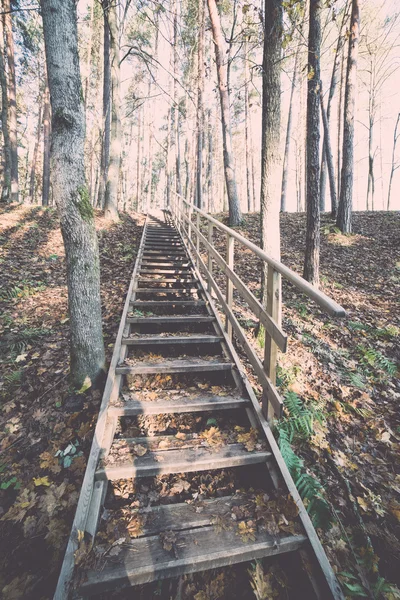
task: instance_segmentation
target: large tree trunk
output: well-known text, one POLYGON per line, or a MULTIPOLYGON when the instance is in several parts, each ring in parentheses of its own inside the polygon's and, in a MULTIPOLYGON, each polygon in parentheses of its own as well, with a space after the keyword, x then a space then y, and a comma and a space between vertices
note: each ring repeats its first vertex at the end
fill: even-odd
POLYGON ((196 183, 196 203, 198 208, 203 209, 203 163, 204 129, 204 108, 203 104, 204 86, 204 45, 205 23, 205 11, 204 0, 198 0, 198 20, 199 24, 198 49, 197 96, 197 112, 196 117, 197 133, 197 160, 196 183))
MULTIPOLYGON (((282 43, 283 13, 282 0, 265 0, 265 22, 263 60, 262 132, 261 185, 260 205, 261 229, 261 246, 264 251, 275 259, 280 259, 280 226, 279 219, 282 173, 282 160, 280 140, 281 120, 281 65, 282 43)), ((262 277, 262 299, 266 302, 267 265, 264 265, 262 277)))
POLYGON ((43 123, 43 166, 42 189, 42 206, 49 206, 50 186, 50 145, 51 123, 51 110, 49 90, 46 75, 46 86, 44 96, 43 123))
POLYGON ((6 43, 6 48, 8 67, 8 97, 9 119, 9 131, 11 162, 11 200, 18 203, 19 197, 18 162, 17 122, 16 85, 14 49, 14 43, 12 27, 12 15, 10 7, 10 0, 3 0, 3 13, 6 43))
POLYGON ((288 169, 292 128, 292 115, 294 94, 297 82, 297 77, 299 60, 302 41, 303 20, 300 31, 300 35, 297 47, 295 59, 291 90, 289 108, 287 125, 285 146, 283 168, 281 194, 281 204, 280 208, 281 212, 286 212, 286 198, 288 178, 288 169))
POLYGON ((71 341, 71 377, 73 385, 79 389, 86 379, 95 384, 104 373, 105 358, 102 328, 100 293, 100 274, 98 245, 92 208, 85 180, 84 157, 85 119, 79 65, 76 4, 75 0, 41 0, 49 88, 52 107, 52 130, 51 161, 53 196, 58 208, 66 255, 71 341))
POLYGON ((307 174, 306 196, 307 210, 307 224, 305 257, 303 277, 314 285, 319 286, 319 259, 320 237, 320 191, 319 187, 320 167, 319 154, 320 132, 320 96, 319 92, 320 82, 321 23, 320 25, 321 0, 310 0, 308 55, 307 118, 307 142, 306 146, 307 174))
POLYGON ((9 129, 8 100, 8 91, 7 80, 4 61, 4 40, 3 21, 0 17, 0 78, 2 103, 1 108, 1 115, 3 139, 4 166, 1 199, 4 202, 9 202, 11 199, 11 153, 9 129))
POLYGON ((225 43, 221 26, 220 18, 215 0, 207 0, 212 29, 215 52, 219 92, 220 96, 223 145, 224 168, 226 187, 229 205, 229 221, 231 226, 236 226, 240 224, 242 217, 236 182, 234 156, 233 152, 231 126, 230 105, 230 96, 228 86, 228 79, 227 66, 225 58, 226 54, 225 43))
POLYGON ((351 233, 352 220, 353 181, 354 175, 354 121, 355 101, 357 86, 357 65, 360 19, 359 4, 359 0, 352 0, 351 28, 351 36, 349 40, 349 46, 347 66, 344 111, 344 124, 340 199, 336 224, 339 229, 344 233, 351 233))
MULTIPOLYGON (((34 202, 35 190, 36 168, 41 135, 42 121, 42 116, 43 96, 44 96, 43 92, 39 89, 38 102, 38 121, 37 128, 36 137, 32 159, 30 173, 29 195, 29 199, 32 204, 34 202)), ((39 81, 39 87, 41 87, 39 81)))
POLYGON ((107 4, 103 3, 104 18, 103 19, 103 94, 102 115, 103 119, 102 124, 102 133, 100 171, 99 189, 98 193, 97 206, 103 210, 105 201, 105 191, 108 174, 110 146, 111 113, 110 109, 111 89, 110 54, 110 35, 108 21, 106 12, 107 8, 107 4))
POLYGON ((120 62, 119 39, 119 28, 117 10, 115 3, 111 3, 108 8, 107 13, 108 23, 110 34, 110 51, 111 73, 111 117, 110 148, 108 174, 105 193, 105 217, 110 220, 118 220, 118 198, 120 167, 121 141, 120 137, 121 133, 120 112, 120 62))

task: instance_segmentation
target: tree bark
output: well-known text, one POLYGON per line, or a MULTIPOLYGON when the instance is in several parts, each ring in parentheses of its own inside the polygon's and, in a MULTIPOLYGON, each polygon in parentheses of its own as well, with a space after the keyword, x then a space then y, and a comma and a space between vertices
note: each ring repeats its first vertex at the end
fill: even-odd
POLYGON ((230 107, 230 96, 228 86, 227 65, 225 61, 226 50, 221 25, 220 18, 215 0, 207 0, 212 29, 215 52, 219 93, 220 97, 222 129, 224 167, 226 187, 229 205, 229 222, 231 226, 236 226, 240 224, 242 217, 236 182, 235 169, 235 165, 232 142, 230 107))
POLYGON ((295 61, 291 89, 289 108, 287 125, 285 145, 282 180, 281 197, 281 204, 280 208, 281 212, 286 212, 286 198, 288 178, 288 170, 290 147, 292 128, 292 114, 294 93, 296 88, 298 68, 302 39, 303 22, 302 24, 295 57, 295 61))
POLYGON ((320 21, 321 5, 321 0, 310 0, 308 55, 307 117, 307 138, 306 149, 307 171, 306 197, 307 211, 307 224, 305 257, 303 277, 315 286, 319 286, 319 259, 320 237, 320 191, 319 187, 320 169, 319 151, 320 135, 320 63, 321 41, 321 25, 320 21))
POLYGON ((89 9, 90 13, 89 28, 89 38, 87 54, 86 70, 85 91, 84 96, 84 100, 85 112, 87 107, 89 91, 91 75, 91 58, 93 42, 93 29, 94 7, 94 0, 90 0, 90 4, 89 9))
POLYGON ((110 145, 111 113, 110 109, 111 91, 110 53, 110 35, 108 21, 106 12, 107 10, 107 1, 103 5, 103 81, 102 132, 100 175, 97 205, 102 210, 105 204, 105 190, 108 176, 110 145))
POLYGON ((359 0, 352 0, 352 7, 349 46, 347 65, 344 112, 343 150, 342 155, 341 188, 337 219, 336 223, 338 228, 344 233, 351 233, 352 227, 352 211, 353 189, 354 167, 354 120, 355 102, 357 86, 357 65, 360 19, 359 0))
POLYGON ((4 60, 4 40, 3 21, 0 17, 0 73, 1 95, 2 99, 1 114, 3 141, 4 164, 3 179, 1 198, 2 202, 9 202, 11 199, 11 153, 9 129, 8 95, 7 77, 6 76, 4 60))
POLYGON ((111 3, 106 11, 110 35, 111 88, 111 115, 110 148, 108 174, 105 193, 105 217, 110 220, 118 220, 118 200, 120 165, 121 143, 120 134, 121 136, 120 112, 120 61, 119 30, 117 8, 115 3, 111 3))
POLYGON ((93 213, 85 180, 84 157, 85 120, 79 64, 76 4, 75 0, 41 0, 48 78, 52 108, 52 131, 51 160, 53 195, 58 209, 65 248, 69 305, 71 344, 71 374, 72 384, 79 389, 85 380, 97 383, 104 375, 105 358, 102 328, 100 293, 100 272, 98 246, 93 213))
POLYGON ((9 133, 11 161, 11 201, 18 202, 19 198, 18 161, 17 121, 16 88, 15 62, 14 51, 14 43, 12 27, 12 15, 10 7, 10 0, 3 0, 3 5, 4 15, 3 13, 6 42, 6 50, 8 66, 8 97, 9 119, 9 133))
POLYGON ((50 194, 50 146, 51 124, 51 110, 49 90, 47 80, 47 74, 46 76, 46 86, 44 96, 43 123, 43 165, 42 188, 42 206, 49 206, 50 194))
MULTIPOLYGON (((282 0, 265 0, 265 21, 262 73, 263 79, 262 112, 261 185, 260 206, 261 228, 261 246, 264 251, 275 259, 280 259, 280 226, 279 219, 282 175, 282 161, 280 140, 281 120, 281 66, 282 44, 283 14, 282 0)), ((262 273, 261 292, 263 302, 266 302, 267 265, 264 264, 262 273)))

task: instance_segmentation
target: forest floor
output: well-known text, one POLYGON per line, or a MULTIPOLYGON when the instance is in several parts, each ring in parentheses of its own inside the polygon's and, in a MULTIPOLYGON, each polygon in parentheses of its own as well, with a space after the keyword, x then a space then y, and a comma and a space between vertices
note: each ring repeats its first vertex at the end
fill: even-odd
MULTIPOLYGON (((400 386, 398 376, 400 321, 399 307, 400 289, 400 215, 392 213, 359 213, 354 216, 354 234, 346 237, 336 232, 327 216, 323 218, 321 238, 321 288, 347 310, 346 320, 334 321, 290 286, 283 287, 284 308, 283 325, 289 336, 288 354, 280 355, 279 382, 283 394, 295 393, 308 413, 315 415, 310 436, 300 430, 292 439, 295 450, 323 487, 321 492, 331 508, 333 527, 320 532, 326 551, 349 597, 400 598, 389 583, 400 585, 400 480, 399 469, 400 415, 398 409, 400 386)), ((101 396, 100 391, 72 394, 68 387, 68 318, 63 245, 55 210, 10 205, 0 209, 0 540, 0 589, 7 600, 52 598, 79 491, 101 396)), ((96 221, 100 242, 103 318, 106 347, 110 357, 144 222, 143 216, 132 214, 111 225, 98 215, 96 221)), ((282 261, 301 274, 305 234, 305 216, 292 214, 282 216, 282 261)), ((259 289, 257 262, 248 251, 236 252, 234 262, 240 275, 256 294, 259 289)), ((230 597, 221 573, 190 597, 205 600, 230 597)), ((258 215, 248 215, 239 231, 259 243, 258 215)), ((235 310, 251 337, 256 326, 245 304, 236 299, 235 310)), ((271 586, 271 597, 284 598, 277 578, 269 572, 265 586, 271 586)))

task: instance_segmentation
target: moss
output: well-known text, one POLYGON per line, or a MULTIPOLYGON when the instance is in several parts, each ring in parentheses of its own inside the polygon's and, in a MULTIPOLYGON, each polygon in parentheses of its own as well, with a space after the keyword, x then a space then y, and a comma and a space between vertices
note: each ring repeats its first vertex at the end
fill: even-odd
POLYGON ((87 221, 93 219, 93 208, 91 204, 88 190, 86 186, 82 186, 77 189, 80 198, 78 204, 78 209, 82 218, 87 221))

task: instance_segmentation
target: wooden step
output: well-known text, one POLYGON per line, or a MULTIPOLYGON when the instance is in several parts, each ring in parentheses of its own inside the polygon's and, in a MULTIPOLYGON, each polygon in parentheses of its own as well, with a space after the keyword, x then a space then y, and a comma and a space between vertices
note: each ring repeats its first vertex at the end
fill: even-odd
POLYGON ((221 336, 202 334, 194 334, 186 336, 172 336, 174 335, 165 336, 153 335, 129 338, 122 338, 122 344, 133 346, 158 345, 189 344, 196 344, 209 343, 213 344, 221 342, 224 338, 221 336))
POLYGON ((165 268, 170 268, 176 266, 182 268, 184 267, 191 268, 191 264, 188 260, 168 261, 163 258, 157 258, 153 259, 142 259, 141 266, 151 267, 154 266, 162 269, 165 268))
POLYGON ((115 556, 107 557, 100 568, 89 570, 84 582, 79 589, 79 594, 85 597, 96 595, 123 587, 142 584, 168 577, 176 577, 180 575, 295 551, 301 548, 307 541, 306 535, 282 533, 274 537, 265 532, 255 532, 254 540, 244 542, 238 534, 238 527, 236 523, 229 523, 229 515, 233 507, 243 501, 236 496, 202 501, 198 511, 196 505, 180 504, 156 507, 140 512, 140 520, 143 524, 139 536, 120 546, 120 552, 115 556), (160 535, 165 532, 175 532, 170 536, 173 541, 170 550, 160 535), (227 520, 227 529, 216 528, 212 523, 218 518, 227 520))
MULTIPOLYGON (((152 477, 162 474, 166 474, 212 470, 265 463, 272 455, 270 451, 247 451, 242 444, 228 444, 217 450, 203 447, 183 449, 159 450, 146 452, 143 456, 135 456, 135 448, 138 444, 132 443, 131 453, 115 463, 106 463, 100 466, 96 472, 96 480, 113 480, 137 477, 152 477)), ((141 438, 141 446, 146 447, 146 438, 141 438)), ((126 440, 128 446, 129 440, 126 440)))
POLYGON ((199 396, 194 398, 188 397, 182 397, 177 399, 165 398, 162 397, 162 392, 159 393, 160 399, 153 401, 147 401, 133 400, 123 401, 119 399, 118 402, 125 402, 120 406, 110 406, 108 413, 116 417, 129 416, 136 416, 141 414, 148 415, 177 413, 204 412, 218 410, 238 409, 249 405, 249 401, 245 398, 232 396, 199 396))
POLYGON ((208 360, 197 358, 165 360, 157 362, 150 362, 142 361, 134 365, 124 365, 116 368, 116 374, 137 374, 141 375, 163 373, 186 373, 220 371, 229 371, 234 367, 233 363, 228 362, 224 362, 220 360, 208 360))
POLYGON ((138 279, 140 283, 190 283, 194 283, 198 282, 198 280, 194 278, 183 277, 156 279, 148 278, 140 276, 139 275, 138 279))
POLYGON ((198 287, 172 288, 156 288, 135 288, 131 291, 134 293, 153 293, 151 294, 160 293, 172 294, 179 293, 195 293, 200 291, 198 287))
POLYGON ((154 249, 148 248, 150 249, 144 249, 143 255, 156 255, 164 257, 171 256, 173 257, 178 256, 182 256, 187 257, 187 255, 186 251, 182 249, 181 251, 180 249, 174 250, 170 249, 166 252, 160 249, 154 249))
POLYGON ((186 306, 190 307, 194 307, 205 306, 206 302, 202 300, 163 300, 157 301, 150 300, 152 301, 131 301, 132 306, 140 307, 141 309, 146 310, 157 307, 163 307, 172 308, 175 306, 182 307, 186 306))
POLYGON ((188 267, 184 269, 178 268, 180 267, 174 267, 176 268, 164 269, 161 272, 158 268, 156 269, 140 269, 140 275, 145 274, 158 274, 162 275, 167 274, 172 274, 177 275, 179 274, 188 275, 192 274, 189 272, 191 271, 190 267, 188 267))
POLYGON ((127 317, 127 323, 136 324, 170 324, 181 323, 182 325, 186 324, 201 323, 210 323, 215 321, 215 317, 206 315, 192 315, 188 316, 184 315, 182 316, 178 315, 174 316, 165 316, 161 315, 159 316, 148 316, 127 317))

